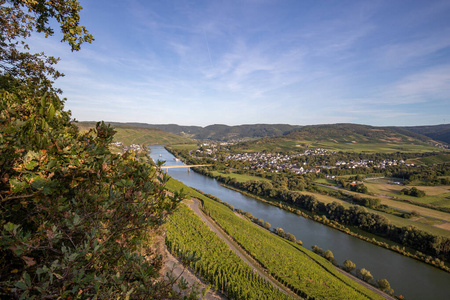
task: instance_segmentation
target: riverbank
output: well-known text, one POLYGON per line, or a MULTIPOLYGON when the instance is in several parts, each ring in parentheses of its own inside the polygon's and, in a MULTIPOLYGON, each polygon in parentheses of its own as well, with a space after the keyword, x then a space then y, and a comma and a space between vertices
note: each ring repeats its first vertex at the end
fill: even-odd
MULTIPOLYGON (((188 172, 182 169, 171 169, 170 176, 184 183, 189 186, 194 187, 215 196, 232 205, 265 220, 275 227, 280 227, 300 238, 307 249, 311 249, 312 245, 317 245, 325 250, 330 249, 333 253, 336 260, 341 264, 349 258, 355 263, 357 268, 365 268, 370 271, 375 278, 387 278, 392 288, 401 293, 409 300, 434 299, 447 299, 450 292, 449 279, 449 273, 394 252, 353 237, 342 232, 307 218, 302 218, 294 213, 290 213, 275 206, 254 199, 220 186, 218 181, 209 177, 203 176, 195 172, 188 172)), ((166 161, 168 165, 181 165, 181 162, 176 162, 171 154, 165 150, 163 146, 153 146, 151 154, 152 158, 166 161)))
POLYGON ((396 245, 392 246, 385 242, 379 241, 374 238, 370 238, 352 231, 347 227, 335 221, 329 220, 327 218, 318 215, 308 214, 298 208, 282 203, 283 202, 270 201, 247 192, 225 184, 221 184, 221 186, 240 193, 248 197, 251 197, 257 200, 280 208, 287 211, 320 223, 362 240, 392 251, 435 267, 450 273, 450 268, 446 266, 443 262, 437 262, 424 254, 423 253, 415 254, 407 251, 405 247, 400 247, 396 245))
MULTIPOLYGON (((275 279, 267 277, 266 272, 268 271, 263 269, 264 270, 262 273, 259 271, 262 267, 255 261, 251 263, 245 255, 240 251, 236 250, 237 247, 241 249, 254 260, 253 256, 243 249, 241 247, 238 242, 234 240, 232 236, 229 236, 227 232, 213 219, 211 220, 215 225, 215 226, 210 222, 204 214, 203 209, 200 212, 199 205, 200 200, 193 198, 193 204, 189 206, 213 231, 217 232, 222 239, 229 245, 231 249, 239 255, 248 264, 252 265, 256 268, 258 273, 265 278, 273 283, 275 281, 277 285, 281 285, 275 279), (224 235, 228 236, 228 239, 224 237, 224 235), (234 245, 231 243, 237 243, 234 245), (221 232, 217 231, 220 230, 221 232)), ((372 285, 343 270, 336 266, 336 269, 342 274, 361 285, 369 289, 378 294, 386 299, 391 300, 395 300, 396 298, 383 292, 372 285)), ((256 224, 254 225, 272 234, 275 234, 267 229, 256 224)), ((202 191, 197 190, 198 192, 203 194, 209 198, 216 201, 216 200, 206 195, 202 191)), ((236 215, 241 218, 244 217, 240 214, 236 215)), ((320 264, 319 262, 316 263, 320 264)))

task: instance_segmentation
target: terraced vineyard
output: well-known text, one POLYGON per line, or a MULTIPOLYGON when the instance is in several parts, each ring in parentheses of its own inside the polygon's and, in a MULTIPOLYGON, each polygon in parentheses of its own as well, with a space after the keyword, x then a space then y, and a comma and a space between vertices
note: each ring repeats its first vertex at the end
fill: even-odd
POLYGON ((167 225, 166 223, 167 233, 166 244, 171 252, 180 257, 186 256, 195 252, 201 259, 189 263, 190 267, 198 274, 212 284, 217 290, 222 291, 230 298, 239 299, 289 299, 287 296, 267 282, 258 275, 246 264, 213 232, 200 220, 198 216, 184 205, 180 205, 179 210, 169 218, 167 225))
MULTIPOLYGON (((379 295, 363 287, 339 273, 333 265, 323 258, 300 246, 289 242, 255 225, 249 221, 238 217, 226 206, 212 200, 189 188, 185 187, 185 191, 191 196, 202 200, 205 212, 210 216, 251 255, 263 265, 271 275, 295 292, 305 298, 324 299, 383 299, 379 295)), ((177 188, 181 187, 182 183, 176 183, 177 188)))

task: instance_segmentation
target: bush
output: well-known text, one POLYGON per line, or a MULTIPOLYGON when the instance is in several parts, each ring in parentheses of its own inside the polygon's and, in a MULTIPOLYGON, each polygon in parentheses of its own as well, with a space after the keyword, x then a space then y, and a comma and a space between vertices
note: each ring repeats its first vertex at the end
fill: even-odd
POLYGON ((343 269, 348 272, 349 272, 353 271, 356 267, 355 263, 353 263, 353 262, 349 260, 345 260, 344 263, 343 269))
POLYGON ((113 128, 99 122, 94 130, 81 134, 70 121, 70 115, 62 110, 63 102, 56 96, 23 86, 13 91, 1 91, 0 160, 2 164, 0 190, 2 197, 0 220, 0 295, 7 298, 54 297, 66 298, 78 296, 85 298, 125 298, 126 294, 138 295, 144 298, 157 295, 163 296, 167 289, 157 280, 162 263, 162 256, 158 251, 157 242, 159 227, 177 206, 179 196, 165 197, 164 185, 167 178, 153 167, 135 161, 131 152, 122 156, 111 153, 108 148, 114 133, 113 128))

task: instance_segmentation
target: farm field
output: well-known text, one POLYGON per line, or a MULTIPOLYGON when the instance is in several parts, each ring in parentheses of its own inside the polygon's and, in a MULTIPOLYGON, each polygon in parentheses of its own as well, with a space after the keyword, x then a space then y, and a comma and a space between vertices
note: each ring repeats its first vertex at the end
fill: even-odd
MULTIPOLYGON (((429 208, 419 206, 409 203, 401 201, 390 199, 385 197, 368 195, 350 191, 345 190, 346 193, 363 197, 372 198, 378 198, 381 204, 387 205, 400 210, 404 210, 410 212, 415 211, 422 215, 450 222, 450 214, 445 212, 440 211, 429 208)), ((364 184, 368 187, 370 192, 383 195, 382 191, 377 187, 379 185, 374 184, 376 188, 371 190, 370 187, 373 187, 372 181, 364 181, 364 184)), ((399 190, 405 187, 385 184, 389 187, 400 188, 399 190)), ((335 190, 330 187, 321 187, 321 189, 332 191, 335 190)), ((421 199, 421 198, 405 196, 400 196, 404 199, 410 198, 421 199)), ((387 195, 399 198, 397 194, 387 195)))
POLYGON ((194 152, 197 148, 197 144, 193 143, 189 143, 185 144, 172 144, 171 143, 170 148, 177 150, 194 150, 194 152))
POLYGON ((197 215, 183 204, 179 208, 177 212, 170 217, 166 225, 167 232, 166 243, 171 252, 181 257, 181 259, 190 255, 196 254, 197 260, 191 261, 185 260, 194 271, 213 285, 216 290, 222 291, 231 298, 246 299, 289 299, 286 295, 270 284, 253 272, 252 268, 245 263, 213 232, 208 227, 197 215))
MULTIPOLYGON (((440 221, 432 220, 424 218, 425 219, 407 219, 390 214, 366 208, 369 212, 378 214, 384 216, 389 219, 392 224, 402 227, 407 226, 414 226, 426 232, 437 235, 441 235, 450 238, 450 231, 434 226, 443 223, 440 221)), ((315 193, 303 191, 300 193, 315 196, 318 200, 327 204, 328 203, 337 202, 347 208, 355 205, 348 202, 326 195, 315 193)), ((450 217, 449 214, 443 213, 447 219, 450 217)), ((381 199, 381 203, 386 200, 388 199, 381 199)), ((415 208, 421 209, 419 207, 412 205, 415 208)), ((440 212, 432 210, 430 211, 439 213, 440 212)), ((391 200, 391 202, 399 202, 397 201, 391 200)))
POLYGON ((425 192, 427 196, 421 197, 416 197, 404 195, 401 195, 400 192, 404 187, 409 188, 413 187, 412 185, 404 186, 389 184, 386 179, 378 179, 376 180, 365 180, 364 183, 368 188, 371 193, 384 195, 419 203, 429 204, 433 205, 437 207, 445 207, 450 208, 450 186, 415 186, 416 188, 425 192))
MULTIPOLYGON (((229 234, 266 268, 271 275, 303 296, 307 295, 319 299, 381 299, 380 296, 365 288, 339 273, 333 265, 322 257, 294 243, 289 242, 263 229, 249 221, 235 215, 233 211, 224 205, 214 201, 189 188, 184 187, 190 196, 200 199, 204 203, 205 211, 229 234)), ((175 182, 174 188, 181 188, 183 184, 175 182)), ((172 184, 173 178, 168 182, 172 184)))
POLYGON ((347 142, 337 142, 324 140, 320 141, 308 140, 293 140, 284 138, 273 141, 269 138, 263 142, 257 142, 248 144, 240 149, 251 152, 261 152, 265 150, 269 152, 278 152, 297 151, 308 146, 314 148, 323 148, 328 150, 337 151, 361 153, 393 153, 398 152, 413 153, 432 152, 437 150, 436 147, 425 145, 394 143, 387 143, 383 142, 379 143, 347 142))
POLYGON ((237 178, 235 179, 239 182, 244 182, 252 180, 261 181, 265 181, 270 182, 270 180, 268 179, 262 178, 257 176, 245 175, 234 173, 227 174, 222 171, 212 171, 213 175, 216 176, 220 176, 232 178, 237 178))

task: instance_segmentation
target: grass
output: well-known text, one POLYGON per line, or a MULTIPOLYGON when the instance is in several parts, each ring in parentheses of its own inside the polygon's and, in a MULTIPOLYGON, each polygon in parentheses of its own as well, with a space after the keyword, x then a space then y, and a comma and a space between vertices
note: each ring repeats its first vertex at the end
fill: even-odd
POLYGON ((354 143, 350 142, 337 142, 326 140, 317 141, 311 140, 294 140, 283 138, 285 139, 278 139, 274 140, 268 139, 247 144, 246 149, 240 149, 252 152, 261 152, 264 150, 271 152, 283 152, 296 151, 307 146, 314 148, 323 148, 328 150, 337 151, 363 153, 390 153, 401 152, 412 153, 433 152, 438 150, 438 148, 432 146, 416 144, 400 143, 376 142, 370 143, 358 142, 354 143))
MULTIPOLYGON (((381 214, 390 220, 394 225, 402 227, 405 226, 415 226, 420 229, 431 234, 444 236, 450 238, 450 231, 433 226, 436 225, 442 224, 442 220, 450 223, 450 214, 404 202, 357 193, 356 192, 346 191, 347 192, 354 195, 358 195, 363 197, 376 198, 380 199, 380 203, 384 204, 399 210, 412 211, 417 211, 420 215, 425 216, 418 219, 407 219, 390 214, 369 209, 373 213, 381 214)), ((327 204, 335 201, 347 208, 356 205, 346 201, 338 199, 334 197, 317 193, 302 191, 301 193, 315 196, 317 200, 327 204)), ((219 171, 213 171, 214 176, 220 175, 235 178, 240 182, 244 182, 250 180, 269 180, 258 177, 247 175, 242 175, 233 173, 229 174, 225 174, 219 171)), ((375 181, 389 182, 389 179, 384 178, 365 183, 369 188, 369 185, 379 185, 375 181)), ((445 190, 441 187, 427 187, 430 191, 434 189, 435 192, 445 190)), ((333 184, 334 180, 324 179, 319 179, 320 183, 329 183, 333 184)), ((336 191, 333 189, 324 187, 320 187, 321 190, 336 191)), ((403 187, 385 184, 385 186, 399 188, 403 187)))
POLYGON ((265 178, 263 178, 256 176, 248 175, 233 173, 227 174, 222 171, 212 171, 213 175, 216 176, 222 176, 232 178, 237 178, 235 179, 239 182, 244 182, 253 180, 260 181, 265 181, 270 182, 270 180, 265 178))
POLYGON ((197 150, 197 144, 193 143, 190 143, 186 144, 171 144, 170 147, 171 148, 175 150, 197 150))
POLYGON ((327 185, 334 185, 332 186, 336 185, 336 181, 331 179, 324 178, 320 178, 316 180, 315 181, 315 182, 327 185))
POLYGON ((450 154, 439 154, 439 155, 427 157, 420 158, 419 160, 421 163, 429 166, 435 164, 440 164, 450 162, 450 154))
MULTIPOLYGON (((443 222, 432 218, 407 219, 390 214, 382 212, 367 208, 369 212, 381 215, 387 218, 393 224, 400 227, 414 226, 422 230, 431 234, 444 236, 445 237, 450 238, 450 231, 445 230, 434 226, 442 223, 443 222)), ((412 205, 407 206, 403 203, 397 201, 385 199, 380 199, 382 204, 390 205, 392 201, 395 205, 396 204, 404 209, 409 208, 412 206, 419 214, 431 211, 431 213, 436 213, 436 215, 450 222, 450 214, 433 210, 427 210, 424 208, 412 205)), ((356 205, 330 196, 317 193, 302 191, 302 194, 312 195, 316 197, 318 201, 324 202, 326 204, 334 202, 337 202, 346 208, 356 205)))
MULTIPOLYGON (((423 197, 416 197, 404 195, 401 195, 400 192, 405 186, 394 185, 387 183, 388 180, 384 179, 382 180, 377 180, 365 181, 364 183, 368 188, 371 193, 390 196, 395 197, 402 200, 406 200, 419 203, 431 204, 437 207, 446 207, 450 208, 450 186, 416 186, 419 190, 423 190, 427 195, 423 197)), ((405 206, 409 206, 412 204, 405 203, 404 202, 405 206)), ((419 207, 416 207, 415 210, 419 210, 419 207)), ((408 185, 407 188, 414 187, 408 185)), ((425 209, 426 211, 431 210, 429 209, 425 209)), ((440 215, 446 213, 441 213, 440 215)))

